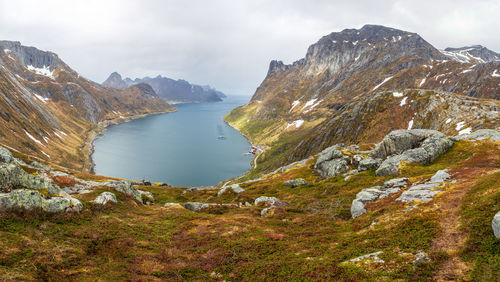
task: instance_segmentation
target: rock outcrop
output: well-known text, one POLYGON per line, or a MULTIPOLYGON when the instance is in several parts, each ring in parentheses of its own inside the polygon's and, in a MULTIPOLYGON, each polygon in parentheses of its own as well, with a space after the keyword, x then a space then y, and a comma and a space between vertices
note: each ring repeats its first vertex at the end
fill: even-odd
POLYGON ((416 130, 397 130, 390 132, 374 150, 373 155, 380 158, 386 158, 375 172, 377 176, 392 175, 398 173, 400 165, 404 162, 413 162, 426 164, 431 162, 452 147, 453 143, 448 137, 438 131, 430 130, 414 129, 416 130))
POLYGON ((129 196, 130 196, 136 200, 141 203, 143 203, 143 201, 142 194, 136 189, 132 187, 132 182, 129 180, 121 180, 123 181, 119 181, 108 183, 107 185, 111 188, 117 191, 125 194, 129 196))
POLYGON ((301 186, 308 186, 310 185, 307 181, 302 178, 295 178, 297 179, 292 179, 284 182, 284 185, 289 186, 293 188, 295 188, 301 186))
POLYGON ((233 184, 229 186, 224 186, 218 191, 217 195, 219 198, 223 194, 227 192, 231 191, 234 193, 238 194, 245 191, 243 188, 241 188, 239 184, 233 184))
POLYGON ((349 169, 348 165, 350 161, 350 158, 342 153, 343 152, 339 150, 340 146, 336 145, 323 150, 319 155, 314 167, 324 178, 333 177, 345 172, 349 169))
POLYGON ((478 130, 473 132, 469 134, 465 134, 461 135, 453 136, 452 139, 457 140, 481 140, 490 139, 497 142, 500 141, 500 132, 499 130, 491 129, 480 129, 478 130))
POLYGON ((117 203, 117 199, 115 195, 113 193, 109 192, 104 192, 94 199, 93 203, 96 204, 101 205, 105 205, 108 203, 117 203))
POLYGON ((396 178, 385 182, 382 186, 376 186, 364 189, 358 193, 352 203, 351 208, 351 214, 352 218, 355 218, 365 213, 366 213, 365 204, 376 200, 382 198, 386 197, 391 194, 398 192, 404 188, 408 185, 408 178, 396 178))
POLYGON ((80 201, 71 197, 47 197, 35 190, 25 189, 17 189, 7 193, 0 193, 0 210, 9 210, 17 208, 20 208, 28 210, 42 210, 46 212, 78 212, 82 210, 83 206, 80 201))
POLYGON ((500 210, 493 218, 492 223, 492 227, 494 234, 496 238, 500 239, 500 210))
POLYGON ((264 205, 268 206, 262 210, 261 211, 261 216, 263 216, 267 214, 270 210, 276 208, 274 207, 286 206, 287 204, 281 201, 277 198, 275 197, 261 196, 256 199, 255 198, 254 205, 264 204, 264 205))
POLYGON ((446 182, 449 181, 451 176, 448 174, 446 170, 438 170, 436 174, 432 176, 430 180, 424 183, 411 186, 408 190, 405 191, 395 200, 408 203, 413 201, 426 202, 431 201, 435 195, 443 191, 444 190, 439 188, 446 182))

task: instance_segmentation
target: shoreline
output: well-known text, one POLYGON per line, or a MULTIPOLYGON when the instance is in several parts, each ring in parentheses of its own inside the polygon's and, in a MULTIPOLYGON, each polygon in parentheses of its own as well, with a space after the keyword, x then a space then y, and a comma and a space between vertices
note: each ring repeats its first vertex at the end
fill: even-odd
POLYGON ((248 174, 252 169, 256 169, 257 168, 257 164, 256 162, 259 156, 266 151, 266 146, 261 145, 252 143, 252 142, 249 137, 244 134, 237 128, 223 118, 221 119, 228 125, 232 128, 239 132, 248 142, 252 147, 257 148, 257 149, 259 153, 256 154, 255 153, 250 162, 250 168, 244 173, 231 179, 227 179, 223 181, 216 185, 218 186, 220 183, 225 182, 227 183, 233 181, 231 180, 236 180, 241 178, 248 174))
POLYGON ((96 139, 102 135, 102 134, 109 126, 114 125, 122 124, 134 120, 151 116, 176 112, 176 108, 175 110, 171 110, 139 114, 126 116, 122 116, 114 118, 101 121, 96 124, 94 128, 90 129, 88 133, 87 132, 87 137, 81 149, 85 157, 83 166, 82 171, 90 173, 95 174, 94 170, 95 166, 92 156, 95 150, 94 143, 96 139))

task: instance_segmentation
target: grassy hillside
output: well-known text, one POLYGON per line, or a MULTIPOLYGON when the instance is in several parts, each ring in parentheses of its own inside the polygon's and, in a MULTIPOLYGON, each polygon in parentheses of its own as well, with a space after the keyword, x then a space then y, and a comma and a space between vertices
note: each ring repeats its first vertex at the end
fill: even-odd
MULTIPOLYGON (((447 168, 456 182, 447 185, 444 191, 429 202, 419 204, 409 211, 404 203, 393 201, 400 193, 368 204, 368 213, 351 220, 349 210, 352 200, 361 189, 383 183, 391 177, 376 177, 373 170, 362 172, 346 181, 341 176, 323 179, 310 167, 314 160, 257 182, 242 184, 245 191, 239 194, 227 193, 217 198, 217 189, 188 192, 183 187, 138 187, 153 193, 157 202, 150 206, 139 205, 131 199, 117 192, 118 204, 98 207, 90 203, 100 192, 110 190, 104 186, 96 188, 93 192, 77 196, 85 205, 84 211, 79 214, 54 215, 22 211, 3 213, 0 224, 0 278, 5 279, 94 280, 295 280, 389 280, 468 279, 493 281, 500 275, 500 241, 494 238, 491 228, 491 218, 500 208, 500 144, 487 141, 475 142, 459 141, 445 154, 429 165, 408 165, 398 175, 408 177, 412 183, 432 176, 438 170, 447 168), (261 206, 237 207, 239 203, 251 202, 261 195, 276 197, 289 205, 272 209, 264 216, 260 216, 261 206), (234 206, 220 206, 196 213, 180 207, 162 207, 167 202, 185 203, 191 201, 234 204, 234 206), (380 251, 381 262, 365 260, 358 262, 345 262, 356 257, 380 251), (311 185, 294 188, 283 185, 284 181, 298 177, 306 179, 311 185), (425 253, 427 259, 413 264, 419 252, 425 253)), ((79 178, 97 180, 102 178, 78 173, 79 178)))

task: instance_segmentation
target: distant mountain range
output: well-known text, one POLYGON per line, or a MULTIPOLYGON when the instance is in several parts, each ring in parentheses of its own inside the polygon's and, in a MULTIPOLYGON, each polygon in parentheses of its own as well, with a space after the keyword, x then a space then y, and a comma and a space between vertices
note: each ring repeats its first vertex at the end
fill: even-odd
POLYGON ((212 88, 209 86, 203 86, 192 84, 187 81, 181 79, 177 80, 172 79, 158 75, 158 76, 154 78, 146 77, 141 79, 137 78, 133 80, 129 78, 122 79, 121 75, 114 71, 102 84, 103 86, 117 88, 122 88, 141 83, 147 83, 153 88, 160 98, 170 103, 203 102, 218 102, 227 96, 225 94, 212 88))

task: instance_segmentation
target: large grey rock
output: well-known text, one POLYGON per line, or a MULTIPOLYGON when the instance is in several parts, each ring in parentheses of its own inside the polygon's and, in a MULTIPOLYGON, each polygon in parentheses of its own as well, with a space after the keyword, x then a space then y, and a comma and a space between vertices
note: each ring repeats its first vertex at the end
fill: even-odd
POLYGON ((496 238, 500 239, 500 210, 493 218, 492 223, 492 227, 494 234, 496 238))
POLYGON ((364 157, 366 156, 362 155, 357 154, 352 157, 352 165, 357 166, 358 166, 360 162, 364 159, 366 158, 364 157))
POLYGON ((254 200, 254 205, 259 205, 260 203, 264 203, 269 206, 281 206, 286 205, 277 198, 275 197, 261 196, 254 200))
POLYGON ((358 171, 364 171, 378 168, 382 162, 382 160, 377 158, 378 159, 375 159, 371 157, 367 157, 367 158, 361 160, 358 164, 358 171))
POLYGON ((302 178, 298 178, 290 180, 284 182, 284 185, 291 186, 289 187, 295 188, 301 186, 308 186, 310 185, 307 181, 302 178))
POLYGON ((386 135, 382 141, 376 147, 372 152, 375 157, 383 159, 391 155, 400 154, 405 151, 411 149, 418 147, 422 141, 423 141, 427 138, 432 137, 444 138, 446 136, 439 131, 423 129, 413 129, 411 130, 395 130, 386 135))
POLYGON ((350 161, 350 158, 342 153, 339 149, 339 144, 331 147, 327 148, 320 153, 314 166, 317 171, 325 178, 332 177, 336 176, 349 170, 348 165, 350 161))
POLYGON ((0 164, 0 191, 7 192, 14 188, 19 187, 23 187, 40 190, 44 190, 45 194, 52 195, 57 195, 61 194, 62 190, 48 182, 48 181, 42 178, 35 175, 29 174, 22 169, 18 164, 14 162, 4 163, 0 164))
POLYGON ((375 262, 383 263, 385 261, 379 258, 379 256, 384 252, 380 251, 377 251, 379 252, 376 252, 365 255, 352 259, 346 262, 357 262, 367 260, 372 260, 375 262))
POLYGON ((229 191, 231 191, 234 193, 238 194, 245 191, 243 188, 241 188, 239 184, 233 184, 229 186, 224 186, 218 191, 217 196, 219 197, 223 194, 229 191))
POLYGON ((109 192, 102 192, 99 196, 94 199, 93 203, 96 204, 101 205, 105 205, 110 202, 115 203, 117 203, 117 199, 115 195, 113 193, 109 192))
MULTIPOLYGON (((376 171, 376 176, 393 175, 398 173, 400 165, 404 162, 409 162, 425 164, 432 162, 439 156, 446 152, 450 148, 452 147, 453 143, 448 137, 434 137, 438 134, 434 136, 428 137, 420 143, 417 143, 420 147, 405 150, 399 154, 390 156, 385 160, 382 163, 376 171)), ((409 136, 415 136, 410 134, 409 136)))
POLYGON ((356 199, 354 200, 353 200, 350 211, 351 211, 351 214, 352 218, 355 218, 365 213, 366 213, 366 211, 364 203, 361 201, 356 199))
POLYGON ((339 147, 338 145, 334 145, 325 149, 321 152, 320 152, 316 162, 316 164, 322 163, 322 162, 334 159, 343 157, 343 155, 341 151, 339 149, 338 151, 339 147))
POLYGON ((50 169, 46 166, 36 161, 32 161, 30 164, 30 166, 35 168, 38 169, 44 170, 48 170, 50 169))
POLYGON ((405 191, 395 200, 403 202, 411 202, 415 201, 426 202, 431 201, 435 195, 443 191, 440 187, 441 185, 450 180, 450 175, 444 170, 440 170, 433 175, 427 182, 411 186, 408 190, 405 191))
POLYGON ((108 186, 119 192, 123 193, 132 197, 141 203, 143 203, 142 194, 136 189, 132 187, 132 182, 129 180, 124 180, 120 181, 117 181, 109 183, 108 186))
POLYGON ((435 195, 442 191, 443 190, 438 190, 434 189, 440 184, 435 183, 431 183, 429 184, 420 184, 413 186, 409 189, 401 194, 401 196, 396 200, 403 202, 409 202, 416 201, 427 202, 432 200, 435 195))
POLYGON ((323 177, 327 178, 336 176, 349 170, 348 163, 345 158, 338 158, 330 160, 317 164, 317 169, 323 177))
POLYGON ((439 170, 432 176, 429 182, 430 183, 441 183, 447 181, 451 178, 451 175, 446 171, 448 170, 439 170))
POLYGON ((146 205, 149 205, 153 204, 155 200, 153 194, 150 192, 149 191, 137 190, 141 195, 141 199, 142 203, 146 205))
POLYGON ((2 147, 0 147, 0 163, 12 163, 14 161, 14 157, 12 155, 10 151, 2 147))
POLYGON ((460 135, 452 137, 455 140, 481 140, 490 139, 493 141, 500 141, 500 131, 496 129, 480 129, 478 130, 473 132, 469 134, 460 135))
POLYGON ((164 207, 182 207, 182 205, 178 203, 166 203, 165 202, 164 207))
POLYGON ((47 198, 35 190, 23 189, 16 189, 9 193, 0 193, 0 209, 5 210, 9 210, 15 208, 22 208, 28 210, 40 209, 47 212, 53 212, 74 211, 78 212, 82 210, 84 206, 77 199, 70 197, 55 197, 47 198))
POLYGON ((189 210, 196 212, 199 212, 204 209, 213 206, 218 206, 218 204, 212 203, 208 203, 192 202, 188 202, 184 204, 184 207, 189 210))
POLYGON ((374 201, 388 196, 399 191, 408 185, 408 178, 396 178, 385 182, 382 186, 376 186, 364 189, 359 192, 356 196, 351 205, 351 215, 353 219, 367 212, 365 206, 366 203, 374 201))

